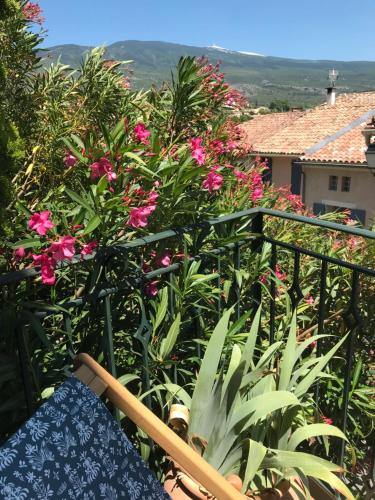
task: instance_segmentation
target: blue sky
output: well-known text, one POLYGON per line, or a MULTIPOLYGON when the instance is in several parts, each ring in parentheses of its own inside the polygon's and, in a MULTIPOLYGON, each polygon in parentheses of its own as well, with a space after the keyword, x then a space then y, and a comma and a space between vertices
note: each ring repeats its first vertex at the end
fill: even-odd
POLYGON ((375 0, 202 0, 40 0, 46 19, 46 26, 49 31, 46 46, 68 43, 91 45, 109 44, 116 41, 129 39, 144 40, 160 40, 190 45, 205 46, 215 44, 229 49, 251 51, 273 56, 314 59, 375 60, 375 0))

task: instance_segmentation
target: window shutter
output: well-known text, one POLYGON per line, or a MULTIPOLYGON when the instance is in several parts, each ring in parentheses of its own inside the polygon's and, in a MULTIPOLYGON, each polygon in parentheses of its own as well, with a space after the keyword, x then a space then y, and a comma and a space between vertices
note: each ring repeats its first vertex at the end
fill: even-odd
POLYGON ((359 220, 364 227, 366 223, 366 211, 361 209, 351 209, 351 218, 355 220, 359 220))
POLYGON ((267 157, 266 159, 267 161, 268 169, 263 172, 262 176, 263 182, 272 182, 272 157, 267 157))
POLYGON ((320 215, 325 213, 325 205, 321 203, 314 203, 313 206, 313 213, 316 215, 320 215))
POLYGON ((302 172, 302 168, 301 164, 294 162, 292 162, 291 175, 291 190, 292 194, 299 195, 301 194, 301 184, 302 172))

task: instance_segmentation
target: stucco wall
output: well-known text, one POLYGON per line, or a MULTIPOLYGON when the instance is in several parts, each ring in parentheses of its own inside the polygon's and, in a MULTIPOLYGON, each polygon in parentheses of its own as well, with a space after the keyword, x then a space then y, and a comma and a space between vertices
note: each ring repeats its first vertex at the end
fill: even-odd
POLYGON ((272 181, 276 187, 285 186, 290 186, 291 182, 291 166, 293 159, 289 157, 272 157, 272 181))
POLYGON ((368 170, 356 168, 344 168, 314 167, 304 166, 303 170, 305 174, 305 201, 306 205, 312 208, 314 203, 330 204, 355 209, 361 209, 366 211, 366 226, 375 215, 375 178, 368 170), (341 192, 341 180, 342 176, 347 176, 351 177, 351 186, 349 192, 341 192), (328 188, 330 175, 338 176, 338 182, 337 191, 330 191, 328 188))

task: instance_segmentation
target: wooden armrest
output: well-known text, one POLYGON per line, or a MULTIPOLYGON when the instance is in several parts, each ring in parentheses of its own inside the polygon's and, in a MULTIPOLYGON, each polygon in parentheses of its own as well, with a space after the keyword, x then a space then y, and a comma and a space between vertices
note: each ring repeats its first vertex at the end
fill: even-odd
POLYGON ((184 468, 190 476, 204 487, 219 500, 243 500, 244 496, 238 491, 208 463, 196 452, 191 448, 141 402, 100 365, 86 353, 80 353, 74 361, 76 367, 83 365, 91 371, 93 375, 81 368, 81 377, 78 371, 77 376, 89 386, 94 382, 94 386, 99 388, 96 393, 101 393, 105 388, 105 394, 111 402, 125 414, 157 443, 179 464, 184 468))

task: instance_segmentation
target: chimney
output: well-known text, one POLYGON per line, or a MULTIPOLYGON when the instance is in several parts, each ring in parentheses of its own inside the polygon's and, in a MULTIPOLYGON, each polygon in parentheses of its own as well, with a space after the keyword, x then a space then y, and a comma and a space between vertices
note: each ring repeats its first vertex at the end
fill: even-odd
POLYGON ((335 69, 331 69, 333 70, 329 70, 328 77, 330 84, 326 89, 327 91, 327 105, 331 106, 335 105, 336 97, 336 92, 335 83, 338 78, 339 74, 335 69))
POLYGON ((335 104, 336 98, 336 91, 335 87, 328 87, 326 88, 327 92, 327 104, 328 106, 332 106, 335 104))

